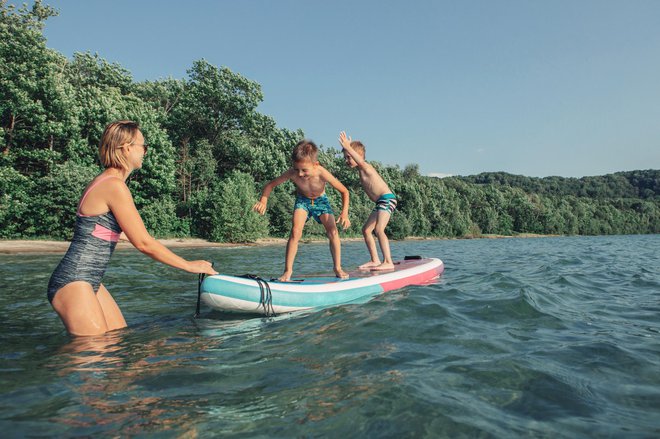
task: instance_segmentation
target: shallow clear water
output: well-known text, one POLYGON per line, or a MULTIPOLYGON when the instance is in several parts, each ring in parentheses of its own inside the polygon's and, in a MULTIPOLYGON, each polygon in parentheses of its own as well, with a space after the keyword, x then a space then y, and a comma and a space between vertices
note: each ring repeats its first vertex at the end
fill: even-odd
MULTIPOLYGON (((197 277, 163 266, 132 250, 116 252, 104 281, 124 312, 130 328, 103 337, 69 338, 44 296, 48 277, 62 255, 0 255, 0 428, 3 437, 117 436, 284 437, 660 437, 660 235, 644 236, 580 237, 524 239, 409 241, 391 243, 395 259, 410 254, 440 257, 447 267, 439 282, 390 292, 367 303, 267 318, 227 315, 204 308, 200 318, 194 319, 197 277)), ((183 257, 213 259, 223 273, 279 276, 284 254, 283 246, 177 250, 183 257)), ((301 245, 295 273, 327 272, 332 264, 325 244, 301 245)), ((344 268, 352 268, 364 261, 365 250, 361 242, 343 244, 344 268)))

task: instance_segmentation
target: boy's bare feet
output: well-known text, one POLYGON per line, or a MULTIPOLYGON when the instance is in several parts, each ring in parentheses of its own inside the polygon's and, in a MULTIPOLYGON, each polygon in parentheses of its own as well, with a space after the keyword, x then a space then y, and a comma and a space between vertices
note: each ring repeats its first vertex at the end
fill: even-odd
POLYGON ((393 270, 394 268, 394 264, 390 262, 391 263, 385 263, 385 262, 381 264, 371 268, 372 271, 378 271, 393 270))
POLYGON ((349 277, 348 273, 344 272, 341 268, 337 269, 334 269, 334 271, 336 275, 336 277, 343 279, 348 279, 349 277))
POLYGON ((279 281, 284 282, 289 282, 291 278, 292 272, 285 271, 278 279, 279 281))
POLYGON ((371 261, 368 262, 359 266, 358 268, 361 269, 371 269, 381 264, 380 261, 375 261, 377 262, 371 261))

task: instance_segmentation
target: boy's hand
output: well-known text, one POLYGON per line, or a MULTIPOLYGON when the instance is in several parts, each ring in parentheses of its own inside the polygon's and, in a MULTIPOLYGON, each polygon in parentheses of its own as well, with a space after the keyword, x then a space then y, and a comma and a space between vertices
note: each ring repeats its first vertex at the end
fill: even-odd
POLYGON ((343 130, 340 134, 339 141, 341 145, 343 148, 350 147, 351 141, 352 141, 351 137, 347 137, 346 133, 343 130))
POLYGON ((266 210, 266 202, 258 201, 251 209, 261 214, 262 215, 264 215, 266 210))
POLYGON ((350 227, 351 224, 347 213, 342 213, 337 220, 336 223, 342 226, 344 230, 350 227))

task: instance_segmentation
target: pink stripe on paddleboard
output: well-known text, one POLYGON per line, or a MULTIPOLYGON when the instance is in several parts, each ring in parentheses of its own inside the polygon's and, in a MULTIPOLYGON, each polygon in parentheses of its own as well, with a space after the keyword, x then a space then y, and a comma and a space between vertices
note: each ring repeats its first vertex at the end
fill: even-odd
POLYGON ((118 242, 120 237, 120 233, 117 233, 99 224, 96 224, 95 228, 92 233, 92 236, 96 237, 105 241, 114 242, 118 242))
POLYGON ((413 285, 422 284, 440 275, 444 269, 444 265, 442 264, 429 270, 410 277, 407 277, 386 282, 380 284, 384 292, 390 291, 402 288, 409 285, 413 285))

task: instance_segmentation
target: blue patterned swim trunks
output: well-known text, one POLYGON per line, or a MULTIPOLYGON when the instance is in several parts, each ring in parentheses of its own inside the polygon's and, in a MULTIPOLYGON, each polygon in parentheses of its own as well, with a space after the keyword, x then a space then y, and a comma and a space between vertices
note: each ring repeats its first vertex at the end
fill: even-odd
POLYGON ((313 217, 318 223, 321 223, 320 216, 324 214, 329 214, 334 216, 334 212, 331 206, 328 198, 326 194, 320 196, 313 199, 298 195, 295 203, 294 210, 299 209, 303 209, 308 213, 307 218, 313 217))
POLYGON ((387 211, 391 215, 397 207, 397 201, 396 196, 392 193, 388 193, 383 195, 376 201, 376 205, 372 212, 375 212, 379 210, 387 211))

